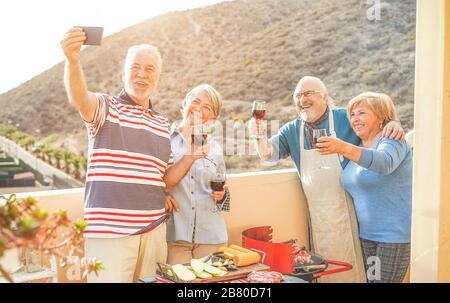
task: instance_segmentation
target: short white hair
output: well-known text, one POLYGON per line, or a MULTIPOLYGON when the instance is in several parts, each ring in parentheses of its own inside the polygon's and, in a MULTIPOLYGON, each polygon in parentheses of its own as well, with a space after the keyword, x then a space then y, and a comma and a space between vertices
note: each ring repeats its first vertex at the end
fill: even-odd
POLYGON ((321 92, 327 96, 326 101, 326 102, 331 108, 335 107, 335 104, 333 99, 329 96, 328 91, 325 85, 321 79, 317 77, 311 76, 303 76, 299 81, 296 87, 296 88, 306 81, 312 81, 317 83, 320 87, 321 92))
POLYGON ((149 44, 139 44, 141 45, 136 45, 132 46, 128 49, 127 54, 124 65, 126 66, 129 59, 133 55, 140 52, 144 52, 149 54, 155 58, 156 60, 157 67, 159 72, 161 72, 162 66, 162 60, 161 55, 157 47, 154 46, 149 44))
POLYGON ((310 81, 317 82, 319 85, 321 89, 321 92, 327 95, 328 95, 328 92, 326 87, 322 80, 316 77, 312 76, 303 76, 305 77, 301 78, 297 85, 297 86, 306 81, 310 81))

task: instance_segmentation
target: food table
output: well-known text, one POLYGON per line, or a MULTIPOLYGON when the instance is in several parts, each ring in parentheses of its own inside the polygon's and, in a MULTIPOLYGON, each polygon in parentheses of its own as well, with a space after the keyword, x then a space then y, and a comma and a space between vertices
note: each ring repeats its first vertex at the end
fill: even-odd
POLYGON ((215 276, 208 278, 200 279, 198 278, 194 280, 190 281, 179 281, 176 277, 168 275, 168 274, 160 270, 157 272, 157 276, 155 277, 156 281, 164 283, 165 282, 171 282, 178 283, 176 282, 187 283, 212 283, 230 281, 242 279, 245 279, 251 272, 256 271, 269 271, 270 267, 261 263, 240 267, 236 270, 227 272, 227 274, 223 276, 215 276))

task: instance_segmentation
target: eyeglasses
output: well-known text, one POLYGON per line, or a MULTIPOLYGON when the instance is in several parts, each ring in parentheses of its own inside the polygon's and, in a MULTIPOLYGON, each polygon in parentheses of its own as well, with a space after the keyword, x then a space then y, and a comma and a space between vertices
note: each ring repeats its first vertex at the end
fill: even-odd
POLYGON ((295 94, 294 92, 293 96, 294 100, 299 100, 303 97, 309 97, 317 93, 323 94, 322 93, 322 92, 314 90, 308 90, 295 94))
POLYGON ((210 105, 200 105, 201 103, 202 102, 198 99, 194 99, 191 104, 194 108, 199 108, 204 111, 208 113, 212 113, 213 111, 213 110, 210 105))

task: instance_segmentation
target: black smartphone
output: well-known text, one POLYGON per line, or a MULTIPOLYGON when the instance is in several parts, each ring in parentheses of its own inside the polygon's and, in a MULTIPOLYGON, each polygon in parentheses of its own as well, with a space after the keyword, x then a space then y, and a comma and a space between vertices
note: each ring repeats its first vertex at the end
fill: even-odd
POLYGON ((101 42, 104 28, 102 27, 96 27, 80 26, 76 26, 77 28, 81 28, 86 34, 86 39, 83 44, 86 45, 101 45, 101 42))

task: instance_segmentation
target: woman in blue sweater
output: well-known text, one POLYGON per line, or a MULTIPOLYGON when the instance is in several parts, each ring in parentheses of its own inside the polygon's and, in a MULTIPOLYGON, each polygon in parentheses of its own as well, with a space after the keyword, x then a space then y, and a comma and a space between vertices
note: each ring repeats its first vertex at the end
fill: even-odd
POLYGON ((351 160, 345 168, 341 177, 341 182, 344 188, 352 195, 354 202, 359 225, 359 230, 367 272, 368 282, 402 282, 406 273, 410 260, 411 217, 412 207, 412 153, 411 148, 406 141, 398 141, 385 138, 381 136, 383 127, 387 122, 398 119, 393 102, 388 95, 377 93, 364 93, 350 100, 347 109, 352 128, 361 140, 361 144, 357 146, 332 137, 319 138, 317 146, 319 153, 324 155, 338 153, 351 160))

